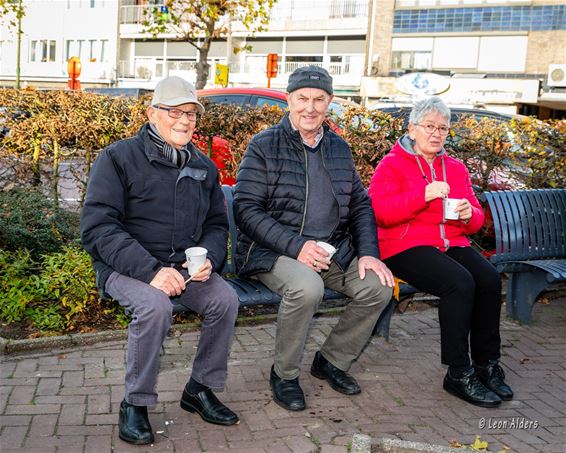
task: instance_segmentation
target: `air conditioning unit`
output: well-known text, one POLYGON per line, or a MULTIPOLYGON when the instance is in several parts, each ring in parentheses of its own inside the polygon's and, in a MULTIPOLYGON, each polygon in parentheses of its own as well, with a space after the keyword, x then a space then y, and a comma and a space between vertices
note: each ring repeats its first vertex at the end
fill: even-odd
POLYGON ((566 64, 550 64, 548 68, 548 75, 547 86, 552 87, 566 87, 566 64))

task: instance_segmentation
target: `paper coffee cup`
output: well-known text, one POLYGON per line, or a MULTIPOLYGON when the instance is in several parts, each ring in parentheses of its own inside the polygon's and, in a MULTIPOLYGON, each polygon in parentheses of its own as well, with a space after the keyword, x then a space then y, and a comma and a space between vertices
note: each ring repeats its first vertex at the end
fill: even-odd
POLYGON ((459 220, 459 213, 455 210, 459 204, 462 199, 451 198, 447 198, 443 200, 444 219, 449 220, 459 220))
POLYGON ((337 249, 330 244, 327 243, 322 241, 317 241, 316 244, 320 247, 327 251, 329 253, 329 257, 327 258, 331 259, 337 249))
POLYGON ((205 264, 207 255, 207 249, 202 247, 192 247, 185 250, 186 259, 188 264, 188 274, 191 276, 197 273, 201 267, 205 264))

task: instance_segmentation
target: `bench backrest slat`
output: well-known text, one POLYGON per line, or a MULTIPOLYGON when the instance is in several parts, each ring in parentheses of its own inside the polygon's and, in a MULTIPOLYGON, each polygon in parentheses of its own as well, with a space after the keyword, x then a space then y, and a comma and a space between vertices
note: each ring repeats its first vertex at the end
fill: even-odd
POLYGON ((496 254, 490 259, 495 263, 511 261, 553 258, 566 258, 566 189, 537 189, 529 190, 486 192, 486 196, 492 215, 494 224, 496 245, 496 254))

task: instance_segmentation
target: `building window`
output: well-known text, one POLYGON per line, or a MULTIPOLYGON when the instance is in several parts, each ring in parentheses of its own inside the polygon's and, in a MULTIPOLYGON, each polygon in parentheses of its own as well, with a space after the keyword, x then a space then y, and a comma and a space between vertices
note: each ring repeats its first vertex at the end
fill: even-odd
POLYGON ((107 52, 108 40, 97 40, 92 39, 88 40, 66 40, 66 60, 74 56, 78 57, 83 62, 107 62, 107 52))
POLYGON ((56 54, 56 40, 31 40, 30 62, 55 62, 56 54))
POLYGON ((432 52, 401 51, 392 52, 392 68, 395 70, 427 70, 431 69, 431 62, 432 52))

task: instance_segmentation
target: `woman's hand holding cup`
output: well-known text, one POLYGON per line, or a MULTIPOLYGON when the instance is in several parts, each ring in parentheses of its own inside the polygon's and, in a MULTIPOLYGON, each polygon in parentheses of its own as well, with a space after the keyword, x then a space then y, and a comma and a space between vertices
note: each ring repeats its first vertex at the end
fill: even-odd
POLYGON ((450 191, 450 186, 446 182, 438 181, 433 181, 426 186, 425 193, 425 201, 428 202, 438 198, 445 198, 449 195, 450 191))

